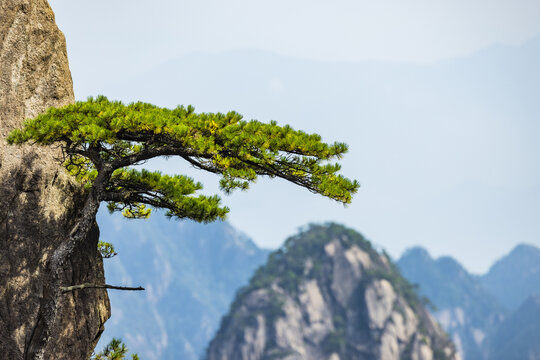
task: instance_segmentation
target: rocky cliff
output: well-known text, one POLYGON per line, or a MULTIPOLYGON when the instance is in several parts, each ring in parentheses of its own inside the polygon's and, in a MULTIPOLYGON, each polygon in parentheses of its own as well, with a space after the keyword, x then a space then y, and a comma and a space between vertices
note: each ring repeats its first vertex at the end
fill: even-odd
POLYGON ((450 341, 424 307, 409 283, 401 277, 387 256, 378 254, 361 235, 338 225, 331 224, 323 226, 313 226, 288 240, 280 250, 271 254, 266 265, 260 268, 252 278, 249 285, 239 292, 228 315, 223 319, 220 329, 207 350, 207 360, 258 359, 385 359, 458 359, 450 341))
MULTIPOLYGON (((4 359, 83 359, 88 358, 103 329, 103 324, 109 316, 109 305, 106 292, 101 290, 71 292, 56 298, 57 289, 50 288, 52 274, 48 270, 48 263, 52 253, 66 237, 76 221, 83 199, 78 186, 71 181, 60 164, 60 154, 57 149, 7 146, 5 139, 10 130, 20 126, 25 118, 33 117, 51 106, 61 106, 72 102, 74 98, 64 36, 55 25, 54 15, 46 0, 9 0, 0 2, 0 298, 0 353, 4 359)), ((88 241, 76 251, 59 276, 66 285, 88 282, 103 282, 103 264, 96 248, 99 232, 96 225, 88 241)))

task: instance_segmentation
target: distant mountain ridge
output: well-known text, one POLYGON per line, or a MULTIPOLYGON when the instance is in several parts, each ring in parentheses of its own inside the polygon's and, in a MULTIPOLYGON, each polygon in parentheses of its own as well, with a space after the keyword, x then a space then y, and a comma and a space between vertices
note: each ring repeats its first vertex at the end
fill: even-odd
MULTIPOLYGON (((193 103, 198 111, 239 111, 248 119, 253 117, 262 121, 275 120, 309 132, 316 132, 328 139, 338 139, 350 145, 349 160, 345 164, 350 174, 362 178, 365 210, 332 208, 333 219, 356 227, 359 216, 375 231, 384 234, 388 248, 403 246, 399 241, 402 231, 411 234, 421 225, 418 241, 425 243, 436 237, 443 251, 454 246, 464 249, 475 239, 493 239, 492 246, 485 246, 486 259, 500 253, 506 238, 532 238, 540 233, 535 216, 539 208, 540 185, 531 174, 539 174, 540 164, 533 155, 540 152, 540 143, 535 135, 540 132, 538 99, 540 95, 540 36, 520 46, 494 46, 465 57, 424 65, 364 61, 353 63, 318 62, 249 49, 226 52, 187 54, 125 81, 111 80, 110 85, 99 89, 112 98, 128 101, 142 100, 169 107, 193 103), (497 229, 492 225, 502 221, 505 225, 497 229), (399 186, 389 179, 400 178, 399 186), (386 224, 389 218, 393 219, 393 227, 386 224), (523 187, 517 186, 522 180, 528 184, 523 187), (477 146, 487 138, 486 146, 477 146)), ((290 195, 290 189, 278 184, 269 191, 253 188, 249 194, 265 207, 257 212, 252 202, 230 197, 231 219, 243 229, 265 243, 288 236, 300 224, 320 218, 330 204, 299 195, 298 200, 285 207, 276 198, 290 195), (273 214, 278 214, 279 226, 269 226, 264 221, 273 214), (263 210, 268 216, 258 216, 263 210)), ((474 255, 465 251, 460 258, 468 264, 475 263, 474 255)), ((95 94, 95 90, 80 94, 84 97, 95 94)), ((161 170, 174 167, 170 160, 161 170)), ((479 268, 488 268, 487 261, 483 260, 479 268)))
MULTIPOLYGON (((540 334, 533 332, 535 318, 533 314, 529 317, 523 315, 526 310, 535 308, 525 304, 540 291, 540 250, 534 246, 522 244, 517 246, 508 254, 495 263, 485 275, 481 276, 472 275, 455 260, 450 257, 441 257, 434 260, 425 249, 418 247, 407 250, 397 262, 402 274, 411 282, 419 285, 419 293, 429 298, 436 307, 435 316, 451 337, 464 358, 472 360, 494 358, 496 352, 506 356, 519 349, 528 349, 533 359, 540 358, 540 353, 535 349, 540 348, 540 334), (519 333, 523 341, 516 341, 517 337, 500 335, 509 333, 504 328, 512 328, 514 333, 519 333), (515 325, 516 317, 520 319, 518 323, 522 326, 519 330, 515 325)), ((496 358, 505 359, 522 359, 522 357, 503 357, 496 358)))
POLYGON ((111 284, 136 286, 141 285, 147 289, 143 292, 109 292, 113 316, 107 323, 98 349, 114 337, 121 337, 133 352, 137 352, 144 360, 177 360, 198 360, 219 323, 219 319, 227 310, 237 288, 245 284, 255 269, 266 260, 268 251, 260 248, 250 239, 236 230, 228 222, 218 222, 204 225, 188 221, 169 220, 157 211, 147 220, 128 220, 119 216, 100 213, 98 219, 102 239, 113 243, 118 255, 111 259, 104 259, 107 282, 111 284))
MULTIPOLYGON (((168 220, 158 212, 148 220, 127 220, 120 217, 100 213, 101 240, 114 242, 119 256, 105 260, 107 283, 123 285, 141 285, 146 287, 146 293, 110 292, 113 315, 106 328, 101 344, 106 343, 112 336, 121 337, 135 351, 146 359, 199 359, 218 326, 220 318, 227 310, 236 290, 247 283, 254 270, 264 263, 269 251, 258 248, 251 240, 237 231, 227 223, 217 223, 206 225, 168 220)), ((485 276, 471 275, 456 261, 448 256, 433 260, 426 250, 418 247, 405 252, 398 264, 404 276, 414 283, 420 284, 420 294, 428 297, 437 308, 434 314, 437 319, 450 334, 459 351, 469 360, 491 359, 497 354, 510 354, 517 345, 534 358, 538 354, 536 344, 540 343, 534 329, 536 298, 528 293, 535 287, 540 260, 538 249, 530 245, 520 245, 492 266, 485 276), (491 292, 485 283, 494 288, 505 289, 509 281, 513 296, 520 300, 530 299, 512 314, 503 304, 504 299, 491 292), (517 336, 509 337, 505 327, 517 336)))
POLYGON ((434 260, 424 248, 416 247, 406 251, 398 261, 397 264, 404 276, 411 282, 419 285, 419 292, 433 303, 437 309, 434 313, 437 319, 451 336, 458 349, 465 359, 479 359, 483 358, 482 341, 486 335, 486 331, 492 326, 498 324, 505 313, 505 309, 500 305, 496 298, 483 287, 480 279, 470 274, 456 261, 450 257, 442 257, 434 260))
POLYGON ((526 244, 520 244, 513 249, 510 253, 499 260, 489 269, 488 273, 481 277, 482 282, 486 289, 496 296, 500 302, 510 310, 516 310, 531 294, 540 295, 540 249, 534 246, 526 244))

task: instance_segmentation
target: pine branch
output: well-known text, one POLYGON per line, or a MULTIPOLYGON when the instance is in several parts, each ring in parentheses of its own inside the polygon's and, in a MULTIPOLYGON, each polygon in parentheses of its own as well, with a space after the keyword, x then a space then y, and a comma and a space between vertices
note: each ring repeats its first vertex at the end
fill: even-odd
POLYGON ((120 290, 129 290, 133 291, 146 290, 142 287, 128 287, 116 286, 105 284, 98 284, 84 283, 82 284, 65 287, 60 287, 60 290, 64 293, 80 289, 89 288, 102 288, 120 290))

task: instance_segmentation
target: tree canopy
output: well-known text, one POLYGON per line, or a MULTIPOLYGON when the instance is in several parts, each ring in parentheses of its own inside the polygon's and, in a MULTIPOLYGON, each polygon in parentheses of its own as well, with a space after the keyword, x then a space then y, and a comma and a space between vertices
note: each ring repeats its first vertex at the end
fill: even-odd
POLYGON ((7 139, 10 144, 35 143, 43 145, 60 144, 64 155, 64 166, 92 193, 97 202, 106 201, 110 211, 122 211, 125 216, 133 218, 149 217, 151 208, 165 208, 169 216, 207 222, 226 217, 228 208, 221 205, 219 196, 196 195, 202 188, 201 183, 181 174, 171 175, 130 167, 160 156, 179 156, 195 167, 221 176, 220 188, 227 193, 237 189, 246 190, 259 176, 278 177, 345 204, 349 203, 359 184, 338 174, 341 165, 330 161, 342 158, 349 148, 343 143, 324 144, 319 135, 296 130, 287 125, 279 127, 276 122, 264 123, 255 120, 245 121, 237 112, 221 113, 196 113, 192 106, 169 109, 141 102, 126 105, 118 101, 110 101, 103 95, 59 108, 52 108, 35 118, 26 121, 22 129, 12 131, 7 139))

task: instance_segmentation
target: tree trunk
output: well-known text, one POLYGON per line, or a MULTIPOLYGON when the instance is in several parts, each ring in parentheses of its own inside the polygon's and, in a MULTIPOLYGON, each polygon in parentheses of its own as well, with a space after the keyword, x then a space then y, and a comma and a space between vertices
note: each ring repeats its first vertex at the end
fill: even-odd
POLYGON ((97 250, 99 234, 95 219, 91 219, 91 230, 84 240, 75 245, 67 261, 63 261, 58 269, 53 269, 54 254, 66 244, 82 210, 85 200, 80 188, 66 173, 60 165, 58 149, 8 146, 5 139, 9 131, 20 126, 25 118, 33 117, 51 106, 61 106, 74 101, 71 77, 69 70, 64 37, 54 24, 54 15, 46 0, 0 0, 0 355, 6 359, 87 359, 95 346, 110 314, 109 302, 105 289, 84 289, 61 294, 59 287, 87 283, 104 284, 102 259, 97 250))

